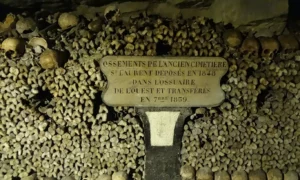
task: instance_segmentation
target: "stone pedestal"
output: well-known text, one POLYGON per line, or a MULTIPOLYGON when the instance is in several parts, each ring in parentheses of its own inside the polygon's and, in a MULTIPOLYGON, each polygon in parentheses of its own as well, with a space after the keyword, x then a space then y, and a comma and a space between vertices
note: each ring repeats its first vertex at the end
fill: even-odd
POLYGON ((185 119, 192 113, 190 108, 139 108, 138 112, 143 122, 145 134, 146 152, 145 176, 145 180, 152 180, 156 179, 167 180, 181 180, 180 173, 180 165, 181 167, 180 159, 181 143, 183 131, 183 127, 185 119))

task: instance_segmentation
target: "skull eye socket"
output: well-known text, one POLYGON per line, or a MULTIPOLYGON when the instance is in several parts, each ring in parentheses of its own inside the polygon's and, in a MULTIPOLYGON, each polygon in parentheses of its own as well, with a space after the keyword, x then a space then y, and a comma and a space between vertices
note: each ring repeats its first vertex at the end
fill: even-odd
POLYGON ((14 57, 15 55, 15 51, 11 50, 8 50, 5 54, 6 57, 10 59, 14 57))
POLYGON ((263 54, 270 54, 272 52, 268 49, 264 49, 263 52, 263 54))
POLYGON ((286 54, 293 53, 293 49, 287 48, 289 49, 285 49, 284 51, 286 54))
POLYGON ((108 12, 105 16, 107 20, 111 19, 117 14, 118 10, 112 10, 108 12))
POLYGON ((25 34, 28 34, 33 32, 33 30, 29 29, 27 30, 25 30, 21 33, 25 34))
POLYGON ((242 53, 246 55, 250 53, 249 52, 248 50, 244 50, 242 53))
POLYGON ((256 56, 257 55, 257 51, 253 51, 251 54, 251 55, 256 56))

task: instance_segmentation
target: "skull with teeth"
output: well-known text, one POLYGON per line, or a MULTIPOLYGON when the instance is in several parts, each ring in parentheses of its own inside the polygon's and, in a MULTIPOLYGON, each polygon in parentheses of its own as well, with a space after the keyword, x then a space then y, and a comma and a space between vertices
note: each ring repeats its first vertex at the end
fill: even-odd
POLYGON ((259 39, 262 49, 261 55, 264 60, 270 60, 274 58, 274 56, 278 51, 280 46, 278 41, 276 39, 269 37, 260 37, 259 39))
POLYGON ((243 41, 241 48, 240 49, 240 50, 244 56, 244 58, 247 58, 258 57, 259 50, 260 46, 259 41, 254 37, 249 37, 247 38, 243 41))
POLYGON ((9 37, 3 41, 1 45, 1 49, 3 49, 5 53, 6 57, 11 58, 17 57, 18 55, 22 55, 25 51, 25 42, 22 40, 17 38, 9 37))
POLYGON ((289 59, 293 58, 293 57, 295 53, 299 48, 299 44, 295 37, 293 35, 289 34, 290 35, 282 35, 278 37, 278 39, 281 45, 282 49, 280 53, 281 58, 284 59, 289 59))

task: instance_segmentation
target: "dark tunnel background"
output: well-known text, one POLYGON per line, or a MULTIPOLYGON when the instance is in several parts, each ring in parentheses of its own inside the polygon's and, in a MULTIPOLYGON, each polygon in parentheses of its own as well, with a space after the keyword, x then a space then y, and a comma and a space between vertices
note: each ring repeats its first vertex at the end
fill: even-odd
POLYGON ((300 5, 300 1, 298 0, 289 0, 289 19, 300 19, 300 15, 299 11, 300 5))
MULTIPOLYGON (((20 13, 25 11, 23 10, 27 10, 31 12, 34 12, 42 8, 46 9, 50 11, 67 11, 73 8, 75 8, 71 6, 75 4, 80 4, 81 1, 84 2, 86 2, 84 0, 64 0, 59 2, 64 3, 70 2, 67 4, 73 4, 69 6, 60 6, 64 9, 52 8, 45 8, 50 4, 36 3, 29 9, 23 8, 25 9, 18 9, 6 6, 1 3, 2 0, 1 0, 0 1, 0 19, 1 21, 7 16, 5 15, 11 12, 14 13, 20 13)), ((300 30, 300 15, 299 11, 300 7, 300 0, 289 0, 289 12, 288 23, 288 27, 292 27, 295 31, 295 27, 299 32, 300 30)), ((109 0, 105 0, 105 2, 106 2, 110 2, 109 0)), ((104 1, 101 0, 101 3, 103 3, 104 1)), ((56 0, 52 0, 56 2, 58 1, 56 0)), ((150 0, 153 1, 157 1, 155 0, 150 0)), ((39 2, 38 0, 35 2, 39 2)), ((40 1, 41 2, 43 2, 44 1, 40 1)), ((123 1, 125 0, 120 0, 123 1)))
POLYGON ((288 27, 292 28, 299 32, 300 30, 300 15, 299 11, 300 7, 300 0, 289 0, 289 12, 288 23, 288 27))
MULTIPOLYGON (((300 19, 300 15, 299 11, 300 7, 300 0, 289 0, 289 19, 291 20, 300 19)), ((0 18, 3 19, 7 13, 12 12, 20 12, 24 10, 22 9, 16 9, 5 6, 1 2, 3 0, 0 0, 0 14, 0 18)), ((30 10, 34 10, 32 11, 39 9, 43 7, 43 3, 36 3, 33 9, 30 10)), ((73 8, 70 5, 69 7, 63 6, 67 9, 63 9, 65 10, 73 8)), ((77 4, 80 4, 80 0, 75 0, 77 4)), ((71 0, 64 0, 61 2, 66 2, 71 0)), ((54 9, 52 10, 58 11, 61 9, 54 9)), ((71 2, 67 4, 72 4, 72 2, 71 2)), ((102 3, 104 2, 101 0, 101 4, 102 3)), ((39 1, 40 0, 36 1, 39 2, 39 1)), ((83 2, 85 1, 83 0, 82 0, 83 2)), ((50 10, 52 9, 47 9, 50 10)), ((55 1, 57 0, 53 0, 55 1)), ((110 2, 109 0, 108 2, 110 2)))

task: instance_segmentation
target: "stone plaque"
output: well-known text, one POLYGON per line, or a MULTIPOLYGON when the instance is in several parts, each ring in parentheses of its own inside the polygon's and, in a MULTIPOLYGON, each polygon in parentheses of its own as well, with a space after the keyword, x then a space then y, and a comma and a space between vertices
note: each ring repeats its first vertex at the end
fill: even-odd
POLYGON ((105 103, 112 106, 136 106, 144 126, 146 148, 145 180, 180 180, 180 157, 181 141, 185 119, 192 113, 189 107, 210 106, 217 106, 224 100, 225 95, 220 86, 220 79, 228 71, 228 64, 225 59, 217 57, 158 57, 106 56, 101 61, 101 69, 108 79, 108 86, 106 90, 102 95, 102 98, 105 103))
POLYGON ((141 57, 137 56, 106 56, 101 61, 101 69, 108 79, 108 88, 103 94, 102 98, 105 103, 112 106, 124 106, 147 107, 184 107, 217 106, 224 100, 225 95, 220 86, 220 79, 228 71, 228 64, 225 59, 218 57, 153 57, 145 56, 141 57))

